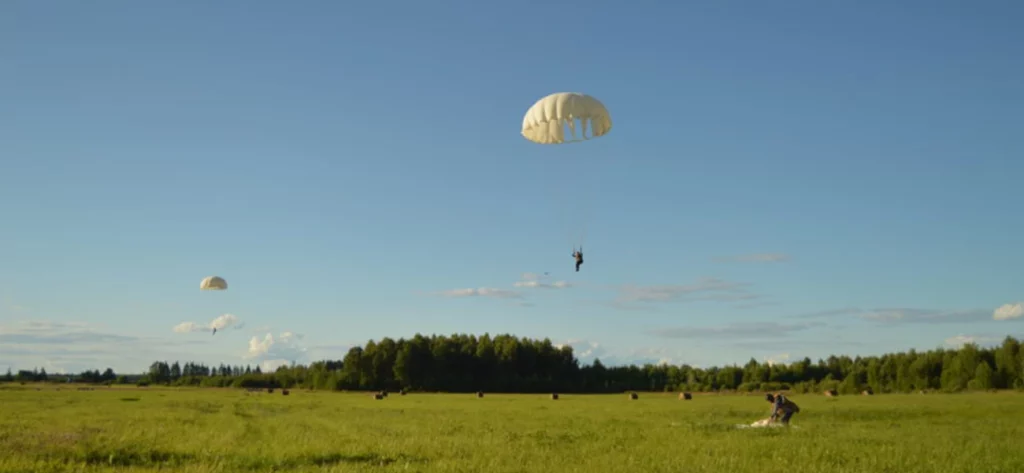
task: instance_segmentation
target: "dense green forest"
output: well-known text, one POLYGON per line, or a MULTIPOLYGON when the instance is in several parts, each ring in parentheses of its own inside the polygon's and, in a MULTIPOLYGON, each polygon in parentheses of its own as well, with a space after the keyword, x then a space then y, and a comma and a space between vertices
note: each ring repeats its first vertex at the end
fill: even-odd
POLYGON ((787 364, 760 363, 753 359, 744 365, 701 369, 687 365, 604 366, 599 360, 581 366, 570 346, 556 347, 548 340, 533 340, 510 335, 478 336, 455 334, 451 336, 415 336, 409 339, 370 341, 363 347, 352 347, 343 359, 282 367, 269 374, 249 366, 208 366, 198 363, 154 362, 147 373, 140 376, 117 376, 112 369, 88 371, 72 376, 48 376, 44 370, 7 372, 4 381, 29 381, 160 384, 255 388, 275 387, 332 390, 399 390, 449 392, 512 392, 612 393, 626 390, 707 392, 716 391, 794 390, 801 393, 831 390, 849 394, 869 390, 878 393, 926 390, 958 391, 1015 388, 1024 390, 1024 355, 1019 340, 1009 336, 998 347, 982 348, 972 343, 957 349, 938 349, 921 352, 913 351, 866 357, 833 356, 814 362, 807 358, 787 364))

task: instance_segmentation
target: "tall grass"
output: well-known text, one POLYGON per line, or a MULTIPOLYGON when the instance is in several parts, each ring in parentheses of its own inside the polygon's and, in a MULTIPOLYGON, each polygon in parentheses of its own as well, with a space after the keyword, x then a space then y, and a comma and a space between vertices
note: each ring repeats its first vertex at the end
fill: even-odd
POLYGON ((0 471, 155 471, 160 468, 181 472, 282 471, 539 472, 686 472, 770 473, 775 472, 1024 473, 1024 396, 1016 393, 943 395, 793 396, 803 411, 793 418, 794 429, 738 429, 734 426, 766 417, 770 405, 760 396, 695 395, 692 401, 679 401, 673 393, 642 393, 636 402, 623 395, 562 395, 556 402, 545 395, 412 394, 375 400, 365 393, 292 392, 290 396, 219 389, 137 389, 55 390, 52 386, 36 389, 0 389, 0 471))

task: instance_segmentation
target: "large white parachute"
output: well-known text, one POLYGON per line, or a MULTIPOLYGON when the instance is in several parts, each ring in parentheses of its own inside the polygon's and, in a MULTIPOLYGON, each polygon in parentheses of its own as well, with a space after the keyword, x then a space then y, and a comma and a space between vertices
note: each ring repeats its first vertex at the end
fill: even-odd
POLYGON ((539 100, 529 108, 523 119, 521 134, 528 140, 541 144, 557 144, 577 142, 603 136, 612 129, 612 121, 608 110, 598 99, 582 93, 561 92, 549 95, 539 100), (565 140, 565 127, 571 129, 572 139, 565 140), (577 125, 575 120, 580 120, 580 139, 576 138, 577 125), (586 136, 589 124, 590 136, 586 136))
POLYGON ((222 278, 218 276, 210 276, 205 278, 201 281, 200 288, 202 290, 227 290, 227 285, 226 281, 222 278))

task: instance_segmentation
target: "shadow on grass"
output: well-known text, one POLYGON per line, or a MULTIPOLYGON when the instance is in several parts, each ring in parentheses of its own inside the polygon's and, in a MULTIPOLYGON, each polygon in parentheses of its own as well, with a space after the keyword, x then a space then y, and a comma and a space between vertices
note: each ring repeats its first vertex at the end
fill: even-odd
POLYGON ((425 463, 425 459, 419 457, 403 454, 389 455, 374 453, 345 454, 341 453, 320 453, 281 458, 255 458, 240 462, 242 466, 252 470, 264 470, 268 468, 283 469, 292 469, 311 466, 320 467, 334 466, 345 464, 360 464, 380 466, 386 466, 396 463, 425 463))
POLYGON ((356 454, 334 453, 325 453, 309 454, 279 458, 264 458, 248 456, 228 455, 224 457, 214 456, 198 456, 192 453, 172 451, 160 449, 129 448, 106 449, 100 448, 81 451, 59 458, 50 458, 64 463, 83 464, 89 466, 103 466, 124 468, 131 467, 180 467, 192 465, 224 462, 238 469, 256 471, 265 471, 269 469, 297 469, 305 467, 327 467, 346 464, 360 464, 378 466, 386 466, 396 463, 423 463, 427 461, 423 458, 402 454, 360 453, 356 454))
POLYGON ((71 459, 91 466, 98 466, 102 465, 124 467, 157 465, 170 466, 183 466, 194 462, 198 459, 193 453, 175 452, 157 449, 150 449, 140 450, 125 448, 120 448, 111 450, 99 449, 85 451, 79 456, 71 459))

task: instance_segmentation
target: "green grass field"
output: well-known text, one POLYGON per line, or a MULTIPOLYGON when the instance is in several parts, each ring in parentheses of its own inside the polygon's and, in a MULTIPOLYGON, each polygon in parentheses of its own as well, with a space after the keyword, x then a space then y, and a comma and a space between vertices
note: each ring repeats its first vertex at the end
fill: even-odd
POLYGON ((32 386, 0 386, 0 471, 154 471, 162 467, 177 472, 247 471, 570 472, 714 472, 945 473, 1024 473, 1024 394, 1010 393, 849 396, 830 399, 820 395, 793 395, 803 412, 794 416, 792 429, 736 429, 734 425, 766 418, 769 406, 760 395, 695 395, 693 401, 680 401, 671 393, 641 393, 637 401, 624 395, 564 395, 556 401, 542 395, 411 394, 377 401, 364 393, 292 392, 289 396, 222 389, 97 388, 91 392, 50 385, 38 391, 32 386))

